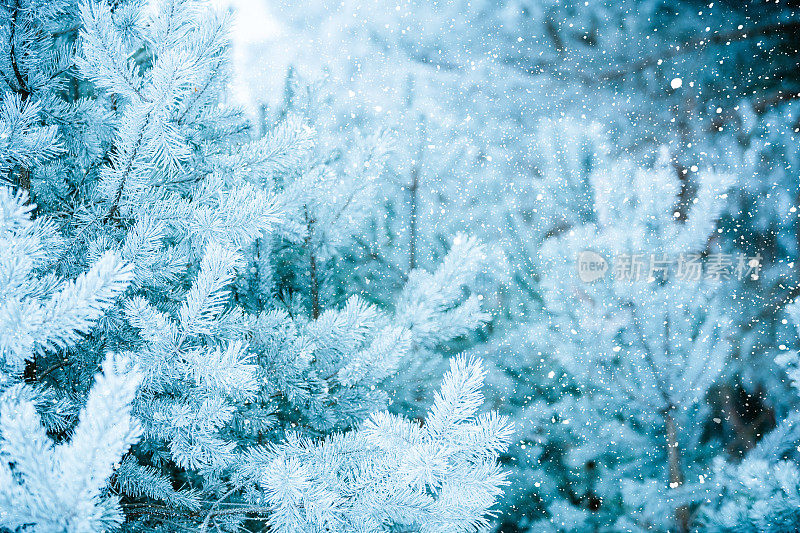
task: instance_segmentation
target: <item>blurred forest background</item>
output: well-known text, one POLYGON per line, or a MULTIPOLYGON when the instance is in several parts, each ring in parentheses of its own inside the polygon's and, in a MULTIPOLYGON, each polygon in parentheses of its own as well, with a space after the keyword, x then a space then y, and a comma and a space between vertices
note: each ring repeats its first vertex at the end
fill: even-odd
MULTIPOLYGON (((354 289, 384 307, 413 267, 433 268, 458 232, 476 235, 488 246, 490 259, 475 287, 493 320, 483 329, 448 345, 447 354, 474 353, 488 361, 491 405, 516 422, 515 440, 502 462, 511 475, 496 521, 498 531, 650 531, 655 530, 796 531, 799 516, 795 437, 791 430, 799 399, 791 381, 800 344, 790 305, 800 293, 800 197, 800 17, 796 1, 593 0, 393 1, 289 2, 239 2, 235 53, 237 78, 229 97, 245 105, 261 124, 296 114, 316 130, 334 160, 356 143, 376 143, 389 147, 386 166, 375 179, 375 202, 339 261, 352 264, 352 276, 323 295, 332 304, 354 289), (624 254, 699 259, 706 268, 700 280, 679 281, 673 273, 626 284, 611 274, 595 284, 582 284, 574 267, 578 252, 596 250, 609 261, 624 254), (713 262, 729 264, 719 276, 707 276, 713 262), (768 451, 763 440, 777 426, 768 451)), ((420 415, 442 371, 440 363, 417 362, 395 381, 392 410, 420 415)))

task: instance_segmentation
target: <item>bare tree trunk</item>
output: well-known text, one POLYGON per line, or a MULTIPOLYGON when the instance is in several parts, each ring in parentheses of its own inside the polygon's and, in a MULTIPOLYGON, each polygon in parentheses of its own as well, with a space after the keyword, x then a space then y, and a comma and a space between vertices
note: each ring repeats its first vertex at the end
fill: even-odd
MULTIPOLYGON (((419 138, 419 142, 415 156, 415 158, 412 162, 411 177, 411 182, 406 188, 409 194, 409 249, 408 264, 409 272, 413 270, 417 267, 418 244, 418 195, 426 137, 425 118, 420 114, 417 118, 419 138)), ((415 96, 415 81, 413 76, 409 76, 406 80, 405 95, 405 102, 406 110, 411 111, 415 96)))
POLYGON ((13 11, 11 20, 9 41, 10 45, 10 61, 17 85, 15 89, 20 96, 23 102, 27 100, 30 94, 28 86, 19 66, 16 47, 17 43, 17 37, 16 33, 18 21, 18 14, 20 10, 19 0, 16 0, 13 11))
POLYGON ((305 216, 307 227, 306 245, 309 255, 309 270, 311 301, 311 312, 312 318, 316 320, 319 316, 320 312, 319 297, 319 285, 317 271, 317 262, 313 247, 313 239, 312 241, 314 219, 310 217, 307 207, 305 211, 305 216))
MULTIPOLYGON (((27 383, 35 383, 38 379, 37 375, 36 356, 34 352, 31 359, 25 361, 25 366, 23 376, 24 381, 27 383)), ((28 202, 34 201, 30 195, 31 184, 30 175, 30 170, 26 168, 20 168, 17 175, 17 184, 20 189, 29 193, 28 198, 28 202)), ((31 215, 35 217, 35 210, 31 215)))
POLYGON ((410 207, 409 234, 409 272, 417 267, 418 242, 418 220, 419 200, 418 195, 426 138, 426 131, 424 118, 419 116, 419 144, 411 173, 411 182, 408 187, 410 207))
MULTIPOLYGON (((24 78, 19 68, 16 46, 17 38, 16 34, 18 15, 20 9, 18 0, 16 0, 12 16, 9 39, 10 41, 10 61, 17 85, 16 90, 23 102, 27 100, 30 94, 24 78)), ((24 380, 29 383, 34 383, 37 378, 35 355, 34 353, 33 359, 25 361, 24 380)), ((18 187, 23 190, 29 193, 31 188, 30 174, 30 170, 26 168, 21 168, 18 173, 18 187)), ((29 196, 29 202, 33 199, 29 196)))
POLYGON ((311 284, 312 306, 312 318, 316 320, 319 316, 320 312, 319 297, 319 290, 317 274, 316 258, 314 253, 310 250, 310 272, 311 284))
POLYGON ((29 169, 25 168, 20 168, 18 175, 18 185, 20 189, 30 192, 31 186, 31 182, 30 173, 29 169))
POLYGON ((418 160, 413 168, 411 178, 411 183, 408 188, 410 205, 409 236, 409 271, 414 270, 417 265, 417 232, 418 202, 417 195, 419 184, 419 171, 420 163, 418 160))
MULTIPOLYGON (((671 413, 672 407, 664 412, 664 418, 667 437, 669 477, 670 488, 675 489, 683 485, 684 479, 681 464, 681 459, 677 436, 677 427, 671 413)), ((675 509, 676 530, 680 533, 689 533, 689 510, 688 506, 684 505, 675 509)))

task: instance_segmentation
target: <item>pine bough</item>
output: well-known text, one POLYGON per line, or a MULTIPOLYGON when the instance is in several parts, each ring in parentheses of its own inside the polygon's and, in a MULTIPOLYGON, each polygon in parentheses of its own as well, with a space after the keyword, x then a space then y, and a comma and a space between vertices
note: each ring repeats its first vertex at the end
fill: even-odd
POLYGON ((392 309, 380 309, 353 295, 340 305, 334 297, 337 251, 351 242, 376 189, 374 177, 357 173, 379 163, 384 150, 365 150, 343 172, 316 148, 314 130, 296 113, 259 139, 241 113, 219 103, 228 78, 228 20, 194 0, 160 0, 145 8, 135 1, 20 1, 0 7, 2 12, 0 136, 0 166, 6 186, 0 188, 0 529, 40 532, 252 530, 268 525, 274 531, 473 531, 485 529, 505 478, 496 460, 511 438, 510 424, 495 414, 479 414, 483 371, 479 362, 455 357, 423 425, 383 411, 389 398, 381 386, 402 364, 480 326, 489 319, 465 288, 481 268, 482 248, 476 240, 461 235, 436 271, 413 270, 392 309))

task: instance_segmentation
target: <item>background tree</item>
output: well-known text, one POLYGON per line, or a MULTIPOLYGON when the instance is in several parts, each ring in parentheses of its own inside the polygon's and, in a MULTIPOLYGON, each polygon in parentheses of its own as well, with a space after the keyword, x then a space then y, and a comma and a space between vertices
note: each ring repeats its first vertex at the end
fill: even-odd
MULTIPOLYGON (((720 253, 763 257, 760 275, 724 289, 731 297, 707 302, 696 318, 724 313, 731 320, 725 369, 697 401, 709 411, 688 429, 702 444, 696 463, 707 469, 712 454, 739 459, 796 403, 772 357, 794 334, 782 321, 781 309, 797 295, 798 280, 793 259, 797 255, 796 198, 798 111, 797 49, 790 36, 797 30, 797 5, 682 1, 552 2, 535 0, 436 4, 355 2, 281 11, 291 30, 280 46, 292 52, 307 41, 314 54, 298 54, 292 68, 325 71, 335 88, 334 98, 350 108, 339 115, 342 124, 398 123, 398 130, 423 132, 430 140, 423 149, 406 134, 388 160, 406 171, 387 174, 388 181, 404 176, 373 224, 391 237, 386 251, 377 232, 365 255, 375 261, 375 272, 388 272, 406 263, 409 229, 432 235, 450 224, 473 230, 509 260, 510 285, 484 281, 482 293, 494 316, 486 344, 473 349, 490 360, 491 401, 527 430, 505 459, 512 468, 512 482, 501 527, 503 531, 527 530, 530 526, 580 530, 590 524, 608 524, 623 516, 643 517, 639 504, 623 502, 608 464, 635 462, 644 443, 634 431, 616 448, 581 461, 579 453, 607 440, 613 418, 557 355, 565 350, 560 332, 554 332, 544 278, 551 276, 541 246, 597 221, 592 175, 655 172, 660 179, 645 182, 654 187, 667 183, 676 223, 688 223, 701 255, 720 253), (716 226, 693 226, 690 216, 709 170, 733 179, 715 214, 716 226), (436 186, 434 208, 411 225, 408 184, 413 182, 414 161, 423 161, 419 188, 436 186), (464 171, 440 174, 435 167, 464 138, 476 159, 464 156, 444 167, 464 171)), ((597 342, 598 331, 576 329, 588 347, 597 342)), ((620 320, 635 326, 635 315, 616 310, 620 320)), ((373 274, 373 280, 393 280, 392 274, 373 274)), ((669 529, 673 521, 648 526, 669 529)))

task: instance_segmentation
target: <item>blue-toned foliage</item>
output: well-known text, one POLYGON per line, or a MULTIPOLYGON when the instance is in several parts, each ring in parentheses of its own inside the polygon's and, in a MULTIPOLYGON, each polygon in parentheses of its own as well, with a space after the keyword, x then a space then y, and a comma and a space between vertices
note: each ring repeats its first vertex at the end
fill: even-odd
POLYGON ((480 414, 483 371, 477 360, 455 359, 424 425, 386 413, 388 379, 438 346, 482 326, 489 319, 468 287, 484 257, 475 238, 458 235, 439 268, 414 270, 393 297, 397 305, 378 308, 341 281, 347 278, 335 267, 342 250, 356 239, 376 192, 375 173, 383 166, 385 140, 378 134, 333 160, 314 129, 312 109, 295 108, 260 137, 240 109, 225 104, 230 54, 228 17, 197 0, 20 2, 2 6, 0 164, 5 185, 0 194, 0 530, 49 532, 241 530, 310 531, 473 531, 485 527, 506 479, 497 460, 511 439, 511 426, 494 412, 480 414))

